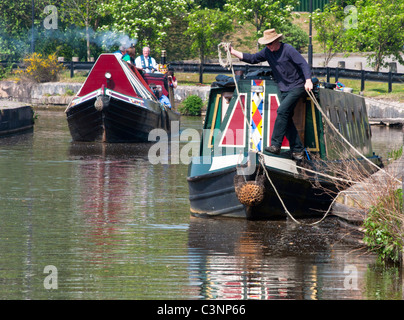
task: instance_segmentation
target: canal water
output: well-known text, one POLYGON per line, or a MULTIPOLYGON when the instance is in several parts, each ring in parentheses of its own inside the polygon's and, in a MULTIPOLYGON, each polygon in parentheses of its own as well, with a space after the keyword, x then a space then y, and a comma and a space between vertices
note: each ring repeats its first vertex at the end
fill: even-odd
MULTIPOLYGON (((316 227, 301 226, 289 221, 254 222, 229 219, 205 219, 190 217, 189 208, 186 164, 151 164, 148 159, 149 144, 72 143, 64 113, 57 111, 37 111, 38 116, 33 133, 4 138, 0 142, 0 299, 133 299, 137 300, 206 299, 403 299, 401 268, 379 265, 375 256, 348 241, 348 231, 331 218, 316 227)), ((376 152, 386 152, 386 146, 401 146, 403 141, 401 129, 373 127, 376 152)), ((189 128, 202 129, 201 119, 183 117, 181 129, 189 128)))

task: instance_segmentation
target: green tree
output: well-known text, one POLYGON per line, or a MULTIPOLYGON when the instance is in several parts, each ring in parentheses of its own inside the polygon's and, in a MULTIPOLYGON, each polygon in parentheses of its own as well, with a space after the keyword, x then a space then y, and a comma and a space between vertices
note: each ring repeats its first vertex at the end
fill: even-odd
POLYGON ((286 42, 290 44, 300 52, 302 53, 307 46, 309 42, 309 37, 307 33, 297 25, 289 22, 282 24, 277 30, 278 33, 282 33, 283 34, 285 38, 285 42, 286 42))
MULTIPOLYGON (((10 59, 17 59, 29 52, 31 36, 32 34, 32 2, 29 0, 14 1, 6 0, 0 0, 0 54, 10 59)), ((34 25, 37 26, 42 22, 41 15, 45 6, 51 4, 50 1, 42 0, 36 0, 34 10, 34 25)), ((59 2, 56 0, 55 3, 59 2)))
MULTIPOLYGON (((404 0, 360 0, 355 3, 357 11, 357 25, 353 26, 349 24, 346 32, 350 45, 346 48, 351 51, 359 51, 371 52, 368 57, 368 62, 377 72, 382 67, 388 67, 387 57, 394 57, 400 64, 404 64, 403 57, 402 59, 404 39, 404 0)), ((350 21, 345 20, 346 23, 350 21)))
POLYGON ((89 61, 91 56, 90 41, 91 41, 90 36, 97 28, 103 13, 101 10, 101 5, 109 3, 109 0, 66 0, 61 3, 61 9, 63 14, 61 16, 62 21, 76 25, 85 28, 85 33, 87 53, 87 60, 89 61))
POLYGON ((111 15, 113 21, 111 27, 110 24, 102 26, 102 30, 112 30, 121 32, 127 35, 131 38, 136 38, 138 51, 143 46, 147 45, 153 48, 160 48, 166 39, 166 30, 171 24, 171 20, 174 15, 180 15, 185 13, 189 6, 192 0, 151 0, 147 1, 139 0, 124 0, 122 1, 113 1, 101 4, 100 8, 102 13, 111 15))
MULTIPOLYGON (((197 7, 185 18, 188 22, 188 27, 184 34, 192 40, 192 44, 191 49, 199 53, 199 57, 201 65, 204 63, 207 56, 216 52, 218 44, 224 40, 223 38, 227 33, 233 29, 233 23, 228 14, 218 9, 201 9, 197 7)), ((202 84, 202 72, 200 72, 200 81, 202 84)))
POLYGON ((344 50, 346 40, 344 24, 345 16, 343 7, 342 7, 335 2, 325 5, 323 12, 318 9, 312 14, 313 25, 317 32, 315 37, 322 49, 324 54, 324 66, 327 66, 330 61, 335 55, 335 54, 344 50))
MULTIPOLYGON (((228 3, 224 7, 237 17, 239 24, 242 24, 247 21, 251 22, 256 27, 256 37, 262 36, 264 30, 270 28, 278 28, 289 21, 291 20, 293 10, 299 2, 298 0, 257 0, 253 1, 247 0, 228 0, 228 3)), ((258 49, 258 42, 257 47, 258 49)))

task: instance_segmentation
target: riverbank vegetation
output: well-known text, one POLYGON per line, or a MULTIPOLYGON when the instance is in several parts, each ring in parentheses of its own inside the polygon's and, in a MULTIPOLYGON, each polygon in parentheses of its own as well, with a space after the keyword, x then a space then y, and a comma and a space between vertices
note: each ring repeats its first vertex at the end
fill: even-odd
MULTIPOLYGON (((403 199, 403 191, 402 187, 397 187, 397 183, 387 183, 385 188, 383 194, 376 197, 376 201, 369 207, 367 215, 363 225, 364 229, 364 241, 370 250, 375 251, 383 262, 390 261, 398 263, 403 263, 404 235, 404 222, 403 199)), ((398 161, 403 155, 403 145, 399 149, 393 150, 388 153, 388 157, 393 161, 398 161)), ((372 191, 371 196, 375 195, 372 191)), ((398 168, 399 172, 402 168, 398 168)))

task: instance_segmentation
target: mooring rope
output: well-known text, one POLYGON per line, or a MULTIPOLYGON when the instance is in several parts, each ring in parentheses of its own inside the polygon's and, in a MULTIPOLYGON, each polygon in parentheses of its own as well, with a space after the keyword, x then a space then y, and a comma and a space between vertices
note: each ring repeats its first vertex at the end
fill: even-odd
MULTIPOLYGON (((304 223, 295 219, 286 206, 273 182, 269 175, 267 168, 265 166, 264 153, 258 150, 257 149, 257 153, 259 157, 259 161, 267 178, 271 185, 281 204, 287 215, 290 219, 296 223, 301 225, 312 226, 316 225, 322 222, 329 214, 335 201, 337 200, 340 194, 345 191, 341 191, 335 196, 328 209, 325 213, 322 218, 315 222, 311 223, 304 223)), ((221 42, 218 46, 219 63, 223 67, 231 70, 235 85, 237 94, 237 98, 239 100, 240 94, 233 67, 232 60, 230 52, 230 43, 225 43, 221 42), (227 54, 226 57, 226 61, 223 61, 221 55, 220 47, 224 48, 227 54)), ((402 182, 396 178, 392 176, 384 170, 379 167, 368 159, 363 155, 351 144, 343 136, 335 127, 325 114, 319 105, 319 104, 312 91, 306 90, 309 96, 313 101, 316 107, 320 112, 329 124, 331 128, 335 131, 341 136, 341 138, 363 158, 365 159, 378 169, 382 170, 392 178, 400 182, 402 182)), ((358 181, 351 181, 336 177, 316 172, 306 168, 302 167, 296 165, 299 169, 326 176, 331 179, 341 180, 348 181, 351 183, 355 183, 358 181)), ((246 114, 245 110, 244 105, 241 99, 240 99, 243 115, 251 131, 251 126, 246 114)))
POLYGON ((316 107, 322 115, 323 117, 331 128, 342 138, 344 142, 348 144, 348 146, 352 148, 358 155, 366 161, 379 170, 380 170, 401 184, 401 180, 400 180, 393 176, 383 169, 381 168, 371 161, 366 157, 349 142, 339 131, 332 123, 331 121, 326 115, 319 104, 313 92, 308 90, 306 90, 306 91, 316 107))
POLYGON ((334 203, 337 199, 339 195, 341 192, 338 193, 338 194, 333 200, 328 209, 325 213, 321 219, 312 223, 304 223, 295 219, 291 213, 290 213, 277 190, 277 189, 272 181, 266 168, 263 159, 263 155, 260 151, 259 154, 259 160, 267 178, 276 194, 283 208, 290 219, 296 223, 301 225, 312 226, 316 225, 322 222, 328 215, 331 210, 334 203))

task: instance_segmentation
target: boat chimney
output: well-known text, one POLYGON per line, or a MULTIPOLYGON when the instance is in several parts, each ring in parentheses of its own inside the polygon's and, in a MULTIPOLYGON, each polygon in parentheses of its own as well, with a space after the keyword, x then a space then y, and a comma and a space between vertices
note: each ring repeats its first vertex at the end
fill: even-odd
POLYGON ((166 50, 162 50, 161 53, 161 64, 164 65, 166 64, 166 50))

